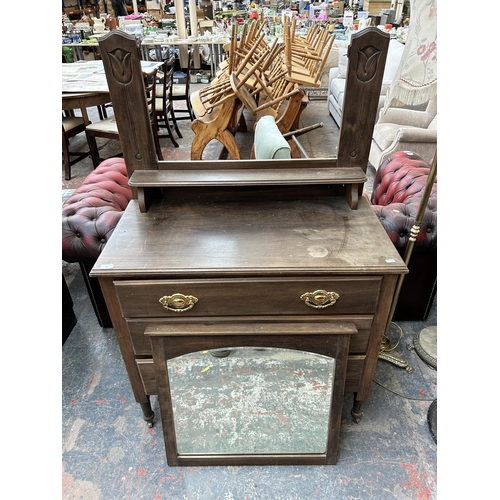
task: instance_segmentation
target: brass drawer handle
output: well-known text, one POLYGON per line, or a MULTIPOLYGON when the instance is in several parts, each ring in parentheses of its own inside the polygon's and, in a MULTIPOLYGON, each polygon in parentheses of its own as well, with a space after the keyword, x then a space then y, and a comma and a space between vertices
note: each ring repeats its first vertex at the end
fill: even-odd
POLYGON ((164 296, 158 300, 165 308, 171 311, 178 312, 184 312, 189 310, 198 302, 198 298, 194 296, 190 295, 185 295, 180 293, 176 293, 170 296, 164 296))
POLYGON ((341 296, 335 292, 330 292, 323 290, 317 290, 313 292, 307 292, 301 295, 300 299, 304 301, 307 306, 312 307, 318 309, 322 309, 330 306, 336 303, 336 300, 341 296))

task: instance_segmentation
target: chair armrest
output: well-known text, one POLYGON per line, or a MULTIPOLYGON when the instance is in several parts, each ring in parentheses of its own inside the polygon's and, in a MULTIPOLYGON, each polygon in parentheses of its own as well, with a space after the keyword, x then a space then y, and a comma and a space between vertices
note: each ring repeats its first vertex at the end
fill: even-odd
MULTIPOLYGON (((385 206, 395 203, 408 203, 412 198, 421 197, 427 182, 430 169, 430 165, 422 159, 419 155, 409 151, 397 151, 389 156, 380 166, 375 175, 370 201, 371 205, 380 205, 385 206)), ((437 198, 437 179, 436 177, 431 193, 430 199, 437 198)))
POLYGON ((331 81, 331 80, 339 77, 340 72, 338 67, 331 67, 329 73, 329 81, 331 81))
MULTIPOLYGON (((407 203, 392 203, 386 206, 378 205, 372 205, 372 207, 391 240, 400 253, 403 254, 408 244, 420 205, 421 198, 419 197, 407 203)), ((435 196, 429 199, 429 203, 424 212, 417 237, 416 238, 415 245, 422 248, 433 249, 437 249, 437 199, 435 196)))
POLYGON ((68 262, 97 259, 114 230, 129 202, 132 198, 132 190, 129 185, 127 171, 124 159, 120 158, 109 158, 103 162, 85 178, 84 182, 75 191, 62 205, 62 259, 68 262))
POLYGON ((391 123, 415 127, 426 129, 429 125, 434 117, 428 113, 424 111, 411 110, 402 108, 389 108, 384 114, 382 109, 379 115, 378 123, 391 123))
POLYGON ((410 127, 401 127, 398 131, 395 141, 395 143, 429 143, 437 143, 437 130, 433 129, 426 129, 410 127))

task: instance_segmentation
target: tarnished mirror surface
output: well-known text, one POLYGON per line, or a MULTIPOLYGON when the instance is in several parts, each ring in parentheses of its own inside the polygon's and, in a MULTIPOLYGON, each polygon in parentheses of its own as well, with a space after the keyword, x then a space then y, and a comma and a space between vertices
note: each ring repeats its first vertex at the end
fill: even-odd
POLYGON ((329 357, 301 351, 285 349, 240 347, 230 349, 228 357, 216 357, 217 352, 201 351, 169 360, 167 364, 171 391, 178 453, 183 455, 196 454, 234 454, 325 453, 328 433, 328 426, 334 378, 335 360, 329 357))

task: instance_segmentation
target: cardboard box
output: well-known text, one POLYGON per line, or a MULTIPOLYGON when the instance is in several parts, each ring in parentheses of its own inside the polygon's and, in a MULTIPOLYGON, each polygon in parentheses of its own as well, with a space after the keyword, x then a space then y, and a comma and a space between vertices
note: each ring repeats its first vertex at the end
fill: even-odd
POLYGON ((212 32, 214 24, 214 20, 199 20, 198 23, 199 29, 199 33, 203 35, 205 31, 212 32))
POLYGON ((84 60, 91 61, 95 60, 95 53, 91 50, 83 50, 83 58, 84 60))

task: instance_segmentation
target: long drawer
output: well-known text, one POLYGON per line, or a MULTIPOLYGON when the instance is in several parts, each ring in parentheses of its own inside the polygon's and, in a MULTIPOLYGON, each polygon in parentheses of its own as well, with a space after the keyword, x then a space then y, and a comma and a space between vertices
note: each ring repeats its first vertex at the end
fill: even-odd
POLYGON ((327 279, 293 278, 259 279, 190 280, 158 280, 116 281, 115 286, 124 318, 144 318, 214 316, 276 315, 304 315, 375 314, 383 277, 376 276, 360 277, 347 276, 327 279), (333 304, 323 308, 322 301, 333 304), (325 298, 323 292, 330 295, 325 298))

